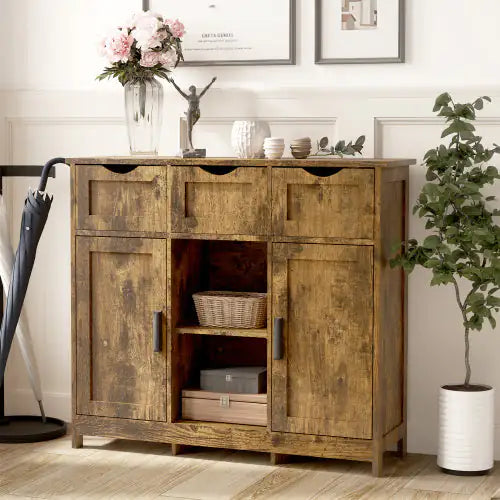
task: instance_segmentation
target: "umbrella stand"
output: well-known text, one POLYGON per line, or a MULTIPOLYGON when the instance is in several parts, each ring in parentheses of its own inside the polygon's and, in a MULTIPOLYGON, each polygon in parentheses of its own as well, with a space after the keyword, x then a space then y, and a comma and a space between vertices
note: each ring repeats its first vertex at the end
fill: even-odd
MULTIPOLYGON (((0 381, 0 443, 23 443, 44 441, 57 438, 66 434, 66 423, 59 419, 47 417, 23 415, 5 416, 5 389, 3 381, 0 381)), ((55 177, 55 170, 50 161, 45 167, 37 166, 0 166, 0 195, 2 190, 2 177, 37 177, 42 175, 42 180, 45 186, 48 176, 55 177)), ((3 309, 3 294, 0 294, 0 320, 3 309)))

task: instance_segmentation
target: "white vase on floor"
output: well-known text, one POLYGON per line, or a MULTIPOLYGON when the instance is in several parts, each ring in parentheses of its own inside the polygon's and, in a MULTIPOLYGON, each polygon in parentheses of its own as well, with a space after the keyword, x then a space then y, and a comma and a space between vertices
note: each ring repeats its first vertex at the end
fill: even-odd
POLYGON ((234 152, 238 158, 263 158, 264 156, 263 146, 265 138, 270 137, 270 128, 268 123, 264 121, 235 121, 232 128, 231 141, 234 152))
POLYGON ((461 475, 473 475, 486 474, 492 469, 494 462, 494 389, 488 386, 471 385, 469 390, 465 390, 463 385, 450 385, 441 387, 439 397, 439 446, 437 464, 445 472, 461 475))

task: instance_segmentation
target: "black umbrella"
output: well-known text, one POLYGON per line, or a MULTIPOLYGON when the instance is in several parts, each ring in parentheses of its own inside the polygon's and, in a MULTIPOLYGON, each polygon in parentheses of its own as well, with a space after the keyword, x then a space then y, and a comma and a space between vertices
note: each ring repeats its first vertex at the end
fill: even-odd
POLYGON ((5 368, 25 297, 35 259, 37 247, 46 222, 53 198, 45 192, 48 177, 51 167, 58 163, 66 163, 64 158, 55 158, 46 163, 43 169, 38 189, 34 191, 30 190, 26 199, 23 212, 19 243, 15 258, 6 306, 0 331, 0 386, 5 372, 5 368))

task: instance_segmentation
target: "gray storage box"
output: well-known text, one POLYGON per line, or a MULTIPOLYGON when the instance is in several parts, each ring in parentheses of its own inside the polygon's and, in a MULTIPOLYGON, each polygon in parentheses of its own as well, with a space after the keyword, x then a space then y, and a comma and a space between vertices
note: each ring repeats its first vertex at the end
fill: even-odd
POLYGON ((200 386, 201 390, 216 392, 242 394, 257 394, 266 392, 266 367, 232 367, 230 368, 200 370, 200 386))

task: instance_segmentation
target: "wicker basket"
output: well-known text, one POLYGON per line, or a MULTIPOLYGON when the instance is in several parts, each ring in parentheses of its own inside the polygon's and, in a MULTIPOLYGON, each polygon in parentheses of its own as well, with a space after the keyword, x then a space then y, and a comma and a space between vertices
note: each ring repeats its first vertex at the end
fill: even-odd
POLYGON ((200 325, 211 327, 244 328, 264 328, 266 323, 267 299, 267 293, 230 292, 218 291, 208 291, 193 294, 193 298, 200 325))

